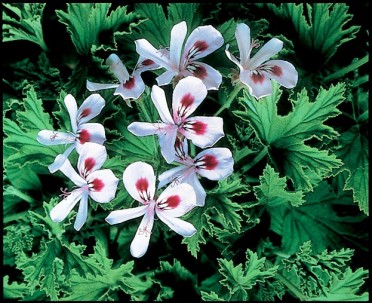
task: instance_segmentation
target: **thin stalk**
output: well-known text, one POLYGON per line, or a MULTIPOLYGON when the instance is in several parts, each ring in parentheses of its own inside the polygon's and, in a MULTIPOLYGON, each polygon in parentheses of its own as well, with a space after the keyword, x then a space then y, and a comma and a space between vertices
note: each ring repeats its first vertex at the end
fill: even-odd
POLYGON ((246 172, 254 166, 265 157, 268 153, 268 148, 266 145, 256 156, 251 162, 241 168, 241 172, 244 173, 246 172))
POLYGON ((214 116, 218 116, 223 110, 230 107, 233 101, 236 97, 240 91, 243 87, 243 85, 241 84, 237 84, 234 89, 231 93, 229 98, 228 99, 220 108, 214 115, 214 116))
POLYGON ((326 81, 330 81, 338 78, 350 72, 355 70, 361 66, 367 63, 369 59, 369 56, 367 55, 361 59, 357 60, 357 61, 352 63, 348 66, 341 69, 329 75, 322 80, 326 81))

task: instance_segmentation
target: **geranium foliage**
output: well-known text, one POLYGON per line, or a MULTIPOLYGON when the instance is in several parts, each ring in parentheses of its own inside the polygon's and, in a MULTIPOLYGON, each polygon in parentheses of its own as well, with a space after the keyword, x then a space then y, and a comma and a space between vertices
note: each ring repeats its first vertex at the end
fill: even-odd
POLYGON ((5 300, 40 301, 241 301, 368 301, 369 171, 368 59, 368 3, 69 3, 49 2, 45 3, 3 3, 3 205, 3 295, 5 300))

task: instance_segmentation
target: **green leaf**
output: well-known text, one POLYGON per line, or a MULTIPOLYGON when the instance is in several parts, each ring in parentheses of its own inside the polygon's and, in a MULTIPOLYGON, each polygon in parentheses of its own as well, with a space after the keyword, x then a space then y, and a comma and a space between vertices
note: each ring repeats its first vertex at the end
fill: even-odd
POLYGON ((7 275, 3 276, 3 298, 6 299, 19 299, 23 298, 26 293, 28 293, 28 289, 26 284, 22 283, 18 284, 20 283, 15 282, 9 283, 9 277, 10 276, 7 275))
POLYGON ((286 116, 277 115, 277 103, 282 95, 277 83, 272 81, 273 87, 273 94, 258 101, 249 96, 248 92, 245 92, 245 97, 239 100, 244 107, 245 111, 234 111, 234 114, 251 124, 257 136, 263 144, 269 148, 269 155, 273 159, 277 166, 281 168, 281 173, 289 178, 293 181, 296 190, 310 191, 316 183, 317 178, 321 179, 330 175, 333 169, 341 166, 342 162, 327 151, 306 145, 304 141, 314 138, 321 140, 325 138, 332 139, 336 138, 339 134, 332 128, 322 123, 329 118, 337 116, 340 112, 336 107, 343 101, 345 88, 343 84, 339 84, 335 86, 331 86, 328 90, 320 89, 319 93, 314 102, 310 102, 305 89, 297 95, 297 100, 291 100, 293 105, 293 110, 286 116), (314 174, 316 178, 310 179, 309 177, 310 173, 314 174))
POLYGON ((201 293, 201 299, 204 301, 225 301, 224 299, 219 297, 218 294, 212 291, 208 293, 204 291, 199 292, 201 293))
POLYGON ((303 3, 298 4, 292 3, 283 3, 279 5, 278 4, 262 4, 279 16, 290 21, 298 35, 300 42, 304 48, 316 53, 320 53, 323 59, 321 63, 325 63, 331 59, 341 45, 356 38, 356 35, 361 26, 349 26, 345 27, 353 17, 348 11, 348 6, 344 3, 316 3, 310 4, 306 3, 306 8, 303 3))
POLYGON ((60 10, 56 10, 56 13, 61 23, 65 24, 70 35, 77 52, 82 55, 86 55, 90 54, 93 45, 98 46, 100 43, 99 38, 103 31, 107 37, 111 31, 111 35, 124 25, 126 25, 128 30, 137 17, 137 15, 133 13, 127 13, 127 7, 118 6, 115 10, 108 14, 111 7, 111 3, 67 3, 67 12, 60 10))
POLYGON ((305 196, 306 203, 297 207, 285 205, 267 208, 271 218, 271 224, 270 229, 282 236, 282 250, 289 254, 296 252, 302 243, 306 241, 311 240, 314 245, 315 252, 318 253, 328 247, 338 249, 346 243, 360 245, 366 245, 366 236, 365 232, 360 231, 359 223, 367 218, 362 214, 358 215, 340 215, 335 212, 334 208, 342 206, 347 210, 352 211, 353 205, 348 204, 350 199, 347 195, 339 197, 334 194, 326 181, 322 181, 319 186, 305 196))
POLYGON ((2 3, 4 9, 2 14, 3 26, 3 41, 6 42, 21 40, 26 40, 38 44, 44 52, 49 50, 45 43, 43 36, 43 32, 41 22, 42 15, 46 4, 44 3, 26 3, 16 4, 2 3), (15 18, 11 18, 12 14, 15 18))
POLYGON ((262 175, 260 177, 260 186, 253 186, 255 196, 260 202, 262 204, 270 206, 274 206, 281 205, 289 203, 293 206, 298 206, 304 203, 302 191, 290 192, 286 190, 286 177, 280 178, 279 175, 270 165, 266 165, 262 175))
POLYGON ((258 283, 265 283, 265 280, 275 276, 278 266, 274 266, 269 268, 265 268, 265 257, 259 258, 257 254, 249 249, 246 252, 246 261, 244 265, 242 264, 235 266, 233 262, 225 259, 218 259, 219 267, 220 265, 219 271, 224 278, 219 282, 223 285, 228 288, 230 292, 231 300, 247 301, 249 298, 249 291, 258 283))

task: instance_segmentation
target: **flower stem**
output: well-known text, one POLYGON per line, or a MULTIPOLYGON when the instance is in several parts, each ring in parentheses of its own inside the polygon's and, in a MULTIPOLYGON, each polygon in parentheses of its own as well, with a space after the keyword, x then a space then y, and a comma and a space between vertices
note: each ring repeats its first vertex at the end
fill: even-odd
POLYGON ((241 172, 244 173, 246 172, 254 166, 265 157, 268 153, 268 148, 266 145, 256 156, 252 161, 241 168, 241 172))
POLYGON ((326 81, 330 81, 338 78, 350 72, 355 70, 359 67, 363 65, 368 62, 369 56, 367 55, 361 59, 357 60, 357 61, 352 63, 348 66, 338 70, 335 72, 329 75, 322 80, 326 81))
POLYGON ((214 115, 214 116, 218 116, 223 110, 230 107, 233 101, 236 97, 240 91, 243 87, 243 85, 241 84, 237 84, 234 89, 231 93, 228 99, 220 108, 214 115))

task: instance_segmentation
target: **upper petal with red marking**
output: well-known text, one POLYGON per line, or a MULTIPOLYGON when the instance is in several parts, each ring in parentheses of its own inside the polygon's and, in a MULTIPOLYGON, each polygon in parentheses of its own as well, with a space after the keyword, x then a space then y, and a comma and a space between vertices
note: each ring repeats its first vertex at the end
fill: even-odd
POLYGON ((90 174, 95 171, 101 168, 103 164, 106 160, 107 156, 106 148, 102 145, 96 143, 88 142, 82 146, 79 157, 77 166, 78 168, 79 174, 85 178, 90 174))
POLYGON ((87 180, 89 187, 89 194, 94 201, 101 203, 106 203, 111 201, 115 196, 119 180, 113 173, 110 169, 105 169, 101 170, 95 171, 88 176, 87 180))
POLYGON ((266 70, 269 75, 270 78, 276 80, 278 83, 287 88, 292 88, 296 86, 298 79, 298 73, 295 68, 292 64, 286 61, 280 60, 271 60, 267 62, 263 65, 263 69, 266 70))
POLYGON ((155 175, 152 166, 146 163, 138 161, 131 164, 124 170, 123 177, 123 182, 126 189, 132 198, 142 203, 147 203, 154 198, 155 190, 155 175))
POLYGON ((124 100, 129 99, 137 99, 141 96, 145 89, 145 85, 143 81, 139 72, 134 72, 129 78, 126 82, 122 82, 116 89, 114 93, 114 95, 120 95, 124 100))
POLYGON ((98 115, 101 111, 105 105, 105 101, 100 94, 92 94, 84 100, 84 101, 80 107, 77 112, 77 121, 78 127, 82 124, 90 120, 98 115))
POLYGON ((120 59, 116 54, 111 54, 106 60, 106 64, 108 65, 110 70, 116 77, 121 83, 126 82, 129 78, 129 74, 127 69, 120 59))
POLYGON ((255 69, 261 65, 263 63, 268 60, 279 52, 280 52, 283 47, 283 42, 277 38, 273 38, 270 40, 261 47, 255 55, 251 58, 247 67, 247 68, 251 70, 255 69))
POLYGON ((251 95, 258 99, 272 94, 272 87, 270 79, 268 76, 268 73, 264 72, 260 72, 258 75, 256 72, 252 72, 249 70, 245 70, 240 73, 240 79, 243 84, 247 85, 248 88, 251 95))

